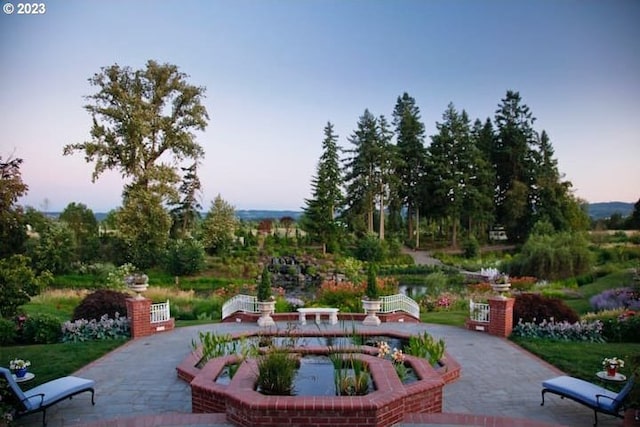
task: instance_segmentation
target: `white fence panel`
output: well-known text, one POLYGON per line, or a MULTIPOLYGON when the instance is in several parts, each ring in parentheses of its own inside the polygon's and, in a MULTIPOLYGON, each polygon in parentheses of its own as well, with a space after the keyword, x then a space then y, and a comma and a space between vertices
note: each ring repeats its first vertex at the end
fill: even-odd
POLYGON ((170 304, 168 299, 165 303, 157 303, 151 305, 151 323, 158 323, 170 320, 170 304))
POLYGON ((489 304, 483 303, 476 303, 472 300, 470 300, 470 316, 471 320, 478 322, 485 323, 489 322, 490 315, 490 311, 489 304))

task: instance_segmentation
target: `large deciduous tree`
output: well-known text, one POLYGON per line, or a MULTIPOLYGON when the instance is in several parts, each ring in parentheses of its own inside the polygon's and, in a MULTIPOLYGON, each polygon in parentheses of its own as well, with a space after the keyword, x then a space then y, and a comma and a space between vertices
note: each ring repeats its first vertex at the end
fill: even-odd
POLYGON ((236 216, 234 207, 227 202, 219 194, 212 203, 202 225, 202 239, 205 249, 213 253, 222 254, 229 250, 234 240, 235 232, 238 227, 238 220, 236 216))
POLYGON ((20 169, 23 160, 19 158, 9 158, 5 160, 0 155, 0 259, 10 255, 23 252, 24 248, 24 244, 27 238, 26 229, 22 208, 16 204, 19 198, 26 194, 28 190, 28 186, 23 182, 20 169))
MULTIPOLYGON (((205 130, 209 117, 202 101, 205 89, 188 83, 186 74, 180 72, 177 66, 170 64, 160 64, 150 59, 144 69, 135 70, 117 65, 105 67, 88 80, 92 86, 97 87, 97 92, 87 97, 89 102, 85 107, 92 117, 91 139, 87 142, 65 145, 64 154, 69 155, 79 151, 84 153, 86 161, 95 163, 92 180, 97 180, 101 174, 108 170, 117 170, 128 182, 123 191, 123 208, 119 213, 137 217, 137 228, 129 224, 125 238, 138 248, 137 253, 145 251, 149 230, 153 230, 155 244, 161 243, 160 234, 168 234, 170 225, 164 214, 156 215, 168 203, 173 203, 178 200, 179 164, 185 161, 196 163, 204 156, 204 150, 196 141, 194 132, 205 130), (132 212, 127 210, 139 208, 140 212, 132 212), (153 206, 140 206, 151 201, 153 206), (146 218, 139 215, 150 214, 146 218)), ((123 224, 127 222, 122 217, 117 223, 123 224)), ((149 253, 152 260, 158 254, 149 253)))
POLYGON ((340 148, 337 144, 338 136, 334 132, 332 123, 328 122, 324 129, 324 138, 322 142, 322 153, 317 165, 316 174, 311 183, 312 189, 312 198, 305 201, 304 215, 301 221, 304 228, 310 235, 312 239, 318 241, 331 251, 337 250, 339 232, 336 223, 336 211, 343 202, 343 195, 341 190, 342 180, 342 173, 340 167, 340 148))
POLYGON ((73 234, 73 239, 75 251, 75 259, 83 262, 92 261, 97 257, 99 246, 98 223, 92 210, 82 203, 77 204, 74 202, 68 205, 60 215, 60 221, 66 222, 73 234))

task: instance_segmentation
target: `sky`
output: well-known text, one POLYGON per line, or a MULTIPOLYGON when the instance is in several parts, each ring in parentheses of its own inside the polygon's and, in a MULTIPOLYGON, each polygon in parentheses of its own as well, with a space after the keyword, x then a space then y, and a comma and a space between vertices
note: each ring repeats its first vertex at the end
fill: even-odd
POLYGON ((472 120, 492 118, 507 90, 518 91, 536 119, 535 130, 548 132, 561 174, 573 184, 574 195, 589 202, 637 201, 640 196, 640 1, 634 0, 209 0, 42 0, 44 15, 6 14, 8 0, 1 0, 0 25, 0 156, 23 158, 22 176, 30 191, 19 203, 46 211, 62 211, 70 202, 83 203, 96 212, 105 212, 120 206, 124 179, 116 172, 105 173, 92 184, 93 163, 87 163, 82 152, 63 157, 63 145, 89 141, 92 121, 84 98, 98 91, 87 80, 102 68, 115 64, 141 70, 149 59, 177 65, 191 84, 207 87, 204 102, 211 119, 206 130, 195 136, 206 152, 199 170, 202 187, 201 203, 206 211, 218 194, 237 209, 301 210, 311 195, 311 184, 322 149, 323 129, 329 120, 334 124, 340 146, 345 147, 365 109, 390 119, 397 99, 405 91, 415 99, 426 127, 426 146, 449 102, 466 111, 472 120))

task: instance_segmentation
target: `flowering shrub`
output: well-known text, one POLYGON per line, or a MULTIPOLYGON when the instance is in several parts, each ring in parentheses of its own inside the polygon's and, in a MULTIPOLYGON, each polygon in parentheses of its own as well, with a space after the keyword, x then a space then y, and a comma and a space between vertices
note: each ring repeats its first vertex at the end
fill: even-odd
POLYGON ((590 306, 596 311, 619 308, 625 308, 633 310, 640 310, 640 293, 636 290, 626 287, 622 288, 608 289, 590 298, 590 306))
POLYGON ((319 305, 339 308, 341 312, 359 312, 361 308, 360 298, 364 295, 365 285, 363 282, 357 284, 349 281, 341 281, 329 280, 323 282, 320 287, 317 294, 316 299, 319 305))
POLYGON ((536 277, 528 276, 514 276, 510 277, 511 289, 519 291, 529 291, 533 288, 537 281, 536 277))
POLYGON ((603 321, 603 334, 606 340, 612 342, 631 342, 640 343, 640 316, 634 310, 626 310, 621 312, 616 318, 608 318, 603 321))
POLYGON ((517 325, 513 328, 512 335, 517 337, 530 338, 542 338, 563 341, 584 341, 601 343, 605 341, 602 333, 603 327, 603 323, 598 320, 591 322, 580 321, 574 323, 570 323, 566 321, 559 322, 543 320, 539 325, 534 322, 524 322, 521 318, 517 325))
POLYGON ((62 327, 63 342, 78 342, 92 340, 98 340, 126 338, 130 336, 130 322, 128 318, 120 316, 118 312, 113 319, 106 314, 101 317, 99 321, 93 319, 89 321, 85 319, 80 319, 73 322, 69 321, 65 322, 62 327))
POLYGON ((434 296, 428 295, 424 295, 419 301, 420 305, 427 311, 446 311, 454 308, 460 299, 459 295, 453 293, 447 292, 443 292, 438 295, 434 296))

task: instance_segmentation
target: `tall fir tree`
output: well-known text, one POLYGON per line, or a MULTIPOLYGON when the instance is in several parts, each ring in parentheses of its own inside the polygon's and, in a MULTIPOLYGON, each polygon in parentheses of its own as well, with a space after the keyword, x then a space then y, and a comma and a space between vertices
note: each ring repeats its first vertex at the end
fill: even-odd
POLYGON ((470 190, 473 186, 473 180, 475 176, 475 166, 479 161, 479 151, 473 143, 471 135, 470 121, 465 110, 459 114, 451 102, 443 115, 443 123, 435 123, 438 133, 432 137, 432 144, 427 148, 430 174, 427 180, 430 184, 433 201, 432 205, 451 228, 451 244, 457 247, 458 231, 465 203, 469 198, 470 190))
POLYGON ((494 134, 492 122, 489 118, 483 124, 478 118, 474 123, 471 133, 471 137, 474 148, 473 152, 475 159, 470 166, 470 184, 467 191, 467 198, 465 199, 462 220, 467 225, 468 233, 483 242, 488 237, 487 231, 494 222, 495 211, 494 204, 495 173, 490 160, 490 150, 493 145, 494 134))
POLYGON ((179 238, 191 236, 197 224, 201 217, 200 212, 202 208, 200 201, 201 182, 197 174, 197 163, 193 163, 190 167, 182 168, 183 173, 182 182, 179 188, 179 193, 180 197, 171 213, 173 221, 171 232, 172 236, 179 238))
POLYGON ((378 189, 375 187, 376 151, 378 140, 378 126, 376 117, 366 108, 365 111, 358 121, 357 128, 349 139, 354 148, 345 150, 347 157, 343 160, 345 195, 346 204, 343 213, 343 217, 351 230, 360 235, 374 232, 374 219, 375 201, 378 189))
MULTIPOLYGON (((407 236, 410 240, 414 235, 414 219, 419 222, 419 209, 421 192, 420 187, 426 172, 426 161, 427 153, 424 145, 425 127, 421 120, 420 111, 414 98, 405 93, 397 98, 396 104, 393 113, 393 123, 395 127, 398 162, 396 173, 399 180, 399 196, 407 211, 407 236)), ((419 237, 416 231, 416 244, 419 244, 419 237)))
POLYGON ((497 131, 491 158, 496 171, 496 189, 495 198, 497 221, 504 226, 510 239, 523 242, 532 226, 532 198, 531 189, 535 181, 535 157, 534 148, 537 142, 537 136, 533 126, 535 120, 528 106, 523 103, 519 93, 514 91, 508 90, 498 107, 494 118, 497 131))
POLYGON ((306 204, 302 221, 302 227, 311 234, 312 239, 319 241, 330 251, 336 250, 339 243, 339 233, 336 222, 336 213, 338 208, 343 202, 343 195, 341 190, 342 182, 342 174, 340 166, 340 148, 337 144, 338 136, 334 132, 333 124, 329 121, 324 129, 324 138, 322 142, 322 153, 317 166, 316 175, 312 180, 312 198, 305 200, 306 204))

